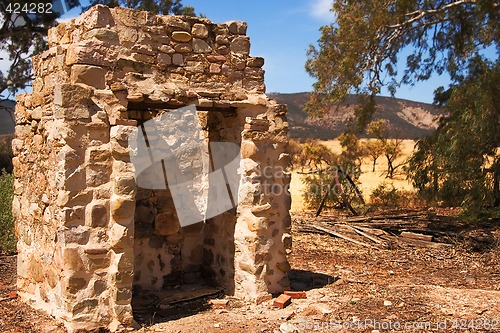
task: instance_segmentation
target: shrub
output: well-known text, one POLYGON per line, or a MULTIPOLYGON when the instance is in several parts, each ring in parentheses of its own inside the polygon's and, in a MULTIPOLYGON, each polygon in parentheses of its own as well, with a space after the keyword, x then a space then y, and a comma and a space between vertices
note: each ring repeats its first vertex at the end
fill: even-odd
POLYGON ((370 197, 370 202, 372 206, 379 206, 389 208, 428 208, 428 202, 420 197, 416 192, 412 191, 404 190, 400 190, 394 187, 394 185, 386 182, 382 182, 372 193, 370 197))
POLYGON ((323 197, 328 193, 323 208, 348 208, 356 211, 355 214, 363 212, 366 208, 364 202, 360 200, 361 194, 356 192, 356 190, 343 173, 346 172, 355 185, 359 176, 356 172, 349 169, 340 169, 340 167, 334 166, 316 173, 308 174, 303 180, 305 187, 303 194, 304 201, 309 209, 318 209, 323 197))
POLYGON ((5 172, 3 169, 0 178, 0 252, 5 253, 14 253, 16 250, 16 238, 14 234, 14 219, 12 215, 13 186, 14 179, 13 175, 5 172))
POLYGON ((397 189, 391 184, 385 183, 387 182, 383 182, 371 193, 371 202, 373 205, 391 207, 397 207, 399 199, 399 194, 397 189))
POLYGON ((6 136, 0 136, 0 170, 4 169, 8 172, 12 172, 13 169, 12 162, 13 155, 11 146, 10 141, 12 140, 12 136, 8 135, 6 136))
MULTIPOLYGON (((333 172, 323 171, 318 173, 312 174, 308 174, 303 180, 305 187, 304 191, 302 194, 304 200, 306 204, 308 209, 317 209, 331 182, 332 182, 333 172)), ((330 191, 326 201, 326 207, 333 207, 337 202, 337 197, 334 191, 330 191)))

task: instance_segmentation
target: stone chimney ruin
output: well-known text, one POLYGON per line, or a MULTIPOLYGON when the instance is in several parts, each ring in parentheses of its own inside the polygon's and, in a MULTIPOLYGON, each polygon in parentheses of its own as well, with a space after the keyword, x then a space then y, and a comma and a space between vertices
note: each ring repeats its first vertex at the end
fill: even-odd
POLYGON ((186 290, 216 290, 252 303, 289 288, 287 255, 291 246, 290 225, 289 164, 286 107, 268 99, 265 94, 263 59, 251 56, 246 23, 236 21, 217 24, 203 18, 155 15, 130 9, 96 6, 77 18, 50 29, 48 39, 49 49, 33 58, 34 77, 32 93, 17 96, 15 137, 13 141, 15 182, 13 208, 18 239, 18 293, 22 300, 62 321, 70 332, 106 329, 112 331, 133 325, 134 315, 150 302, 182 301, 186 290), (236 147, 226 166, 227 147, 236 147), (173 154, 168 161, 161 148, 173 154))

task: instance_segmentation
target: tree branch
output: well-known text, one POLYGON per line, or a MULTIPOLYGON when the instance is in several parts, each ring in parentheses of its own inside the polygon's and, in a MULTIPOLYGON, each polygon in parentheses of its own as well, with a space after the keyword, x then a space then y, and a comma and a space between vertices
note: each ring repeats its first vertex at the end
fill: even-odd
POLYGON ((12 36, 17 34, 28 33, 37 33, 44 34, 44 35, 48 33, 48 28, 35 26, 35 27, 24 26, 22 27, 12 28, 5 31, 0 31, 0 40, 5 39, 12 36))
POLYGON ((446 5, 436 9, 420 10, 405 14, 406 17, 416 16, 408 20, 398 24, 386 26, 387 28, 392 29, 398 29, 404 26, 411 24, 416 21, 418 21, 428 15, 432 15, 447 11, 451 8, 462 5, 467 4, 475 4, 478 2, 475 0, 459 0, 446 5))

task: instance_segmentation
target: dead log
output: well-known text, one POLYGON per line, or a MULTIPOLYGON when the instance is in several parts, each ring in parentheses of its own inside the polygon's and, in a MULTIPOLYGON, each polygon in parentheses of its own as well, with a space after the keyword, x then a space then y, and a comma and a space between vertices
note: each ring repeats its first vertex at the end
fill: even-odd
POLYGON ((397 237, 398 241, 401 242, 409 244, 417 247, 421 247, 439 249, 449 247, 453 246, 451 244, 432 242, 417 239, 401 237, 397 237))
POLYGON ((375 222, 369 223, 358 223, 355 225, 362 227, 369 228, 373 228, 385 230, 394 230, 409 229, 413 228, 417 225, 424 228, 429 224, 426 222, 416 222, 402 221, 401 220, 397 221, 375 222))
POLYGON ((369 239, 378 244, 381 244, 382 242, 383 241, 379 239, 369 235, 366 233, 358 229, 354 228, 352 228, 354 231, 360 235, 365 237, 369 239))
POLYGON ((427 235, 416 233, 404 231, 402 232, 401 232, 400 236, 405 238, 409 238, 426 241, 431 242, 432 242, 433 238, 433 236, 431 235, 427 235))
POLYGON ((368 227, 362 227, 355 225, 351 225, 352 228, 360 230, 366 233, 370 233, 374 235, 375 236, 382 236, 389 235, 387 232, 381 229, 374 228, 368 227))
MULTIPOLYGON (((393 220, 398 220, 404 223, 408 223, 407 219, 412 219, 423 216, 425 220, 421 222, 427 222, 427 217, 426 219, 427 213, 425 212, 418 212, 414 213, 410 213, 394 215, 390 215, 384 216, 385 215, 373 216, 357 216, 343 219, 334 221, 333 219, 323 218, 322 221, 336 223, 348 223, 367 222, 371 225, 370 221, 377 221, 386 220, 384 221, 393 220)), ((385 223, 393 223, 392 222, 382 222, 385 223)))
POLYGON ((314 225, 313 227, 318 230, 322 231, 333 236, 343 239, 356 244, 371 248, 377 248, 367 243, 366 243, 358 241, 349 237, 343 235, 339 233, 320 226, 314 225))

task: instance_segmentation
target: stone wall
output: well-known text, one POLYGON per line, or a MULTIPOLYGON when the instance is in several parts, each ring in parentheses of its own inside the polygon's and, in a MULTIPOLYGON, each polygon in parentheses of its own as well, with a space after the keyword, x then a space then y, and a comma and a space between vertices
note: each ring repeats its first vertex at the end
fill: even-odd
POLYGON ((154 289, 167 288, 175 282, 189 283, 201 278, 211 279, 231 294, 249 301, 257 301, 288 287, 286 255, 291 246, 288 185, 290 178, 288 168, 286 107, 268 99, 265 94, 263 59, 250 56, 250 43, 244 22, 213 23, 206 19, 155 15, 128 9, 97 6, 71 21, 49 30, 49 50, 33 58, 34 80, 32 94, 18 95, 16 109, 16 137, 13 142, 15 183, 13 208, 18 239, 18 292, 24 301, 62 320, 70 332, 104 328, 114 331, 133 324, 132 306, 133 288, 154 289), (196 105, 198 120, 216 124, 205 129, 204 140, 232 142, 240 147, 241 161, 235 176, 239 182, 237 206, 199 224, 186 227, 178 225, 168 189, 154 190, 137 187, 128 140, 141 122, 172 109, 192 104, 196 105))

